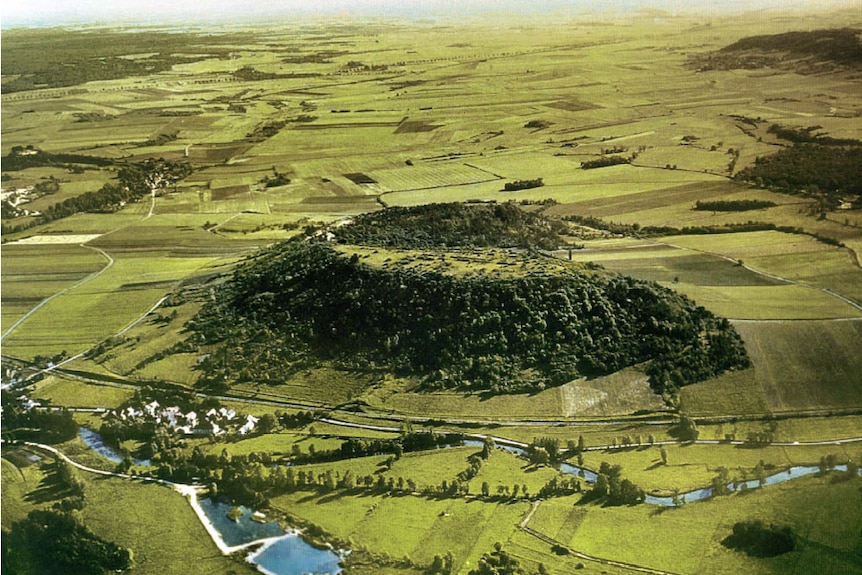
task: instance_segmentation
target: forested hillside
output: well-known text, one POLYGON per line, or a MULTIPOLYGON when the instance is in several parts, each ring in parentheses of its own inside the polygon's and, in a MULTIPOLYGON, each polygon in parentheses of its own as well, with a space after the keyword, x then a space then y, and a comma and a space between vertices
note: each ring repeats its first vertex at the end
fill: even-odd
POLYGON ((655 284, 577 268, 557 274, 527 271, 514 277, 472 275, 460 277, 440 272, 377 268, 340 253, 325 243, 294 241, 278 244, 240 266, 190 324, 195 343, 209 354, 201 363, 202 383, 219 388, 239 381, 282 382, 288 373, 327 361, 348 369, 376 369, 420 377, 427 389, 466 388, 496 392, 531 391, 565 383, 577 377, 607 374, 645 361, 653 387, 661 393, 749 364, 741 341, 730 325, 687 299, 655 284))
POLYGON ((554 249, 562 243, 559 236, 567 227, 559 220, 551 221, 541 215, 520 210, 514 203, 499 203, 466 204, 458 203, 434 204, 406 208, 394 207, 381 211, 357 216, 352 223, 333 229, 334 237, 342 243, 389 247, 411 248, 448 247, 537 247, 545 249, 554 249))
POLYGON ((794 31, 769 35, 759 35, 743 38, 714 52, 695 56, 692 61, 703 71, 711 70, 754 69, 766 67, 772 67, 795 70, 801 73, 816 73, 844 67, 858 68, 862 63, 862 42, 860 42, 860 31, 851 28, 804 31, 794 31))

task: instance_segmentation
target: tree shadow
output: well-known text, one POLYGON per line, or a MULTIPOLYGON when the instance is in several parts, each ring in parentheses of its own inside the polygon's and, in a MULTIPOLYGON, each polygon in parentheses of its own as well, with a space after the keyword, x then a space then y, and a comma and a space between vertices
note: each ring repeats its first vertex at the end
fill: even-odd
POLYGON ((37 488, 27 493, 24 497, 25 501, 35 504, 43 504, 59 500, 72 495, 71 490, 61 482, 57 474, 54 470, 49 470, 40 482, 37 488))

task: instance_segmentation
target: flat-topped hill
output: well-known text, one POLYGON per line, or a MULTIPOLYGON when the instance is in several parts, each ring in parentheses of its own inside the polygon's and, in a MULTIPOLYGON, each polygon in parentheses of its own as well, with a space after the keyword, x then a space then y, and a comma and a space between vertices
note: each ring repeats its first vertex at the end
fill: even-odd
POLYGON ((654 389, 661 393, 749 364, 741 342, 731 326, 686 298, 655 284, 571 265, 556 266, 555 270, 530 263, 531 258, 546 259, 542 256, 512 255, 517 265, 505 274, 448 273, 445 266, 416 267, 365 262, 371 255, 358 250, 349 255, 318 241, 291 241, 276 245, 240 266, 189 325, 200 348, 210 354, 200 365, 203 383, 219 386, 246 381, 281 383, 289 373, 324 363, 347 369, 387 372, 419 378, 426 389, 457 388, 502 392, 531 391, 565 383, 577 377, 607 374, 644 362, 654 389))
POLYGON ((522 210, 512 202, 502 203, 457 203, 431 204, 412 207, 393 207, 380 211, 357 216, 351 223, 335 228, 333 233, 337 241, 341 243, 386 247, 415 248, 448 247, 533 247, 552 249, 563 243, 559 235, 567 229, 563 222, 550 220, 539 214, 522 210))

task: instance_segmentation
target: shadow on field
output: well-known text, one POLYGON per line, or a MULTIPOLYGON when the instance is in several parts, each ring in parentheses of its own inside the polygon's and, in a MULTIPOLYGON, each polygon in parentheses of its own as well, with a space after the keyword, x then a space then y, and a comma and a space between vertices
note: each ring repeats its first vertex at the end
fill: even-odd
POLYGON ((71 495, 71 491, 60 480, 56 472, 52 470, 49 470, 40 482, 38 487, 25 495, 25 501, 35 504, 42 504, 59 500, 71 495))

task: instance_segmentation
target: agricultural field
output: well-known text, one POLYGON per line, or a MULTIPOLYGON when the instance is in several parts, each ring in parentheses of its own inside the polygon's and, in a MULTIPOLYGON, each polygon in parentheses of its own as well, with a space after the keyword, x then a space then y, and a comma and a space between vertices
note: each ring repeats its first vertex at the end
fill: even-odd
POLYGON ((529 525, 540 532, 593 556, 607 558, 612 557, 657 569, 680 573, 712 572, 717 573, 755 572, 803 573, 811 569, 826 573, 858 573, 858 517, 849 501, 858 501, 858 482, 833 483, 827 478, 806 478, 797 484, 791 482, 746 494, 692 504, 658 513, 648 508, 604 508, 590 505, 582 506, 563 499, 542 504, 529 525), (733 522, 754 518, 791 524, 802 534, 799 549, 790 555, 767 558, 756 558, 736 553, 722 546, 719 542, 730 533, 733 522), (620 544, 620 533, 632 534, 627 544, 620 544), (634 542, 650 540, 647 551, 634 542))
MULTIPOLYGON (((832 10, 748 14, 651 10, 486 15, 482 11, 428 18, 272 17, 258 24, 253 10, 229 23, 21 27, 5 22, 1 89, 3 437, 44 440, 83 465, 112 474, 120 470, 192 484, 305 529, 309 536, 352 551, 343 575, 482 575, 479 561, 499 543, 527 575, 551 573, 862 573, 859 480, 819 475, 674 508, 646 504, 614 505, 611 500, 542 487, 569 478, 557 468, 564 461, 598 473, 604 461, 645 492, 664 495, 706 487, 724 467, 732 479, 751 478, 760 462, 772 472, 798 465, 857 464, 862 456, 862 196, 853 159, 862 147, 862 94, 858 56, 862 13, 852 1, 832 10), (252 417, 248 433, 122 422, 100 411, 155 401, 200 415, 216 405, 252 417), (793 530, 796 548, 773 558, 754 557, 721 545, 736 523, 754 518, 793 530), (528 446, 524 457, 471 444, 400 452, 401 446, 432 433, 460 433, 528 446), (536 312, 537 284, 518 308, 475 286, 512 285, 524 277, 557 286, 559 301, 536 312), (339 266, 275 266, 284 242, 323 246, 339 266), (459 203, 453 220, 393 229, 387 214, 429 214, 428 205, 459 203), (78 425, 99 431, 105 423, 120 457, 109 461, 73 432, 78 425), (444 296, 406 308, 392 278, 402 278, 400 289, 457 284, 444 296), (417 321, 394 336, 374 322, 394 308, 417 321), (770 171, 774 157, 801 150, 779 179, 770 171), (429 345, 402 356, 408 338, 425 329, 429 345), (624 362, 628 348, 663 347, 662 353, 624 362), (668 341, 715 314, 671 354, 668 341), (469 337, 432 321, 445 309, 469 337), (307 308, 332 317, 331 325, 296 318, 307 308), (372 484, 331 486, 332 477, 371 478, 372 484), (137 451, 153 453, 152 466, 124 458, 137 451), (566 293, 559 281, 567 273, 583 282, 566 293), (286 487, 288 469, 310 483, 286 487), (276 421, 270 433, 254 429, 262 417, 276 421), (576 314, 556 326, 557 307, 576 314), (522 365, 512 359, 532 345, 522 365), (357 320, 341 331, 337 319, 357 320)), ((165 487, 77 470, 87 493, 82 519, 94 534, 134 552, 131 574, 254 572, 242 552, 223 556, 183 497, 165 487)), ((3 537, 32 510, 48 508, 70 495, 54 489, 48 453, 6 446, 2 458, 3 537)))

